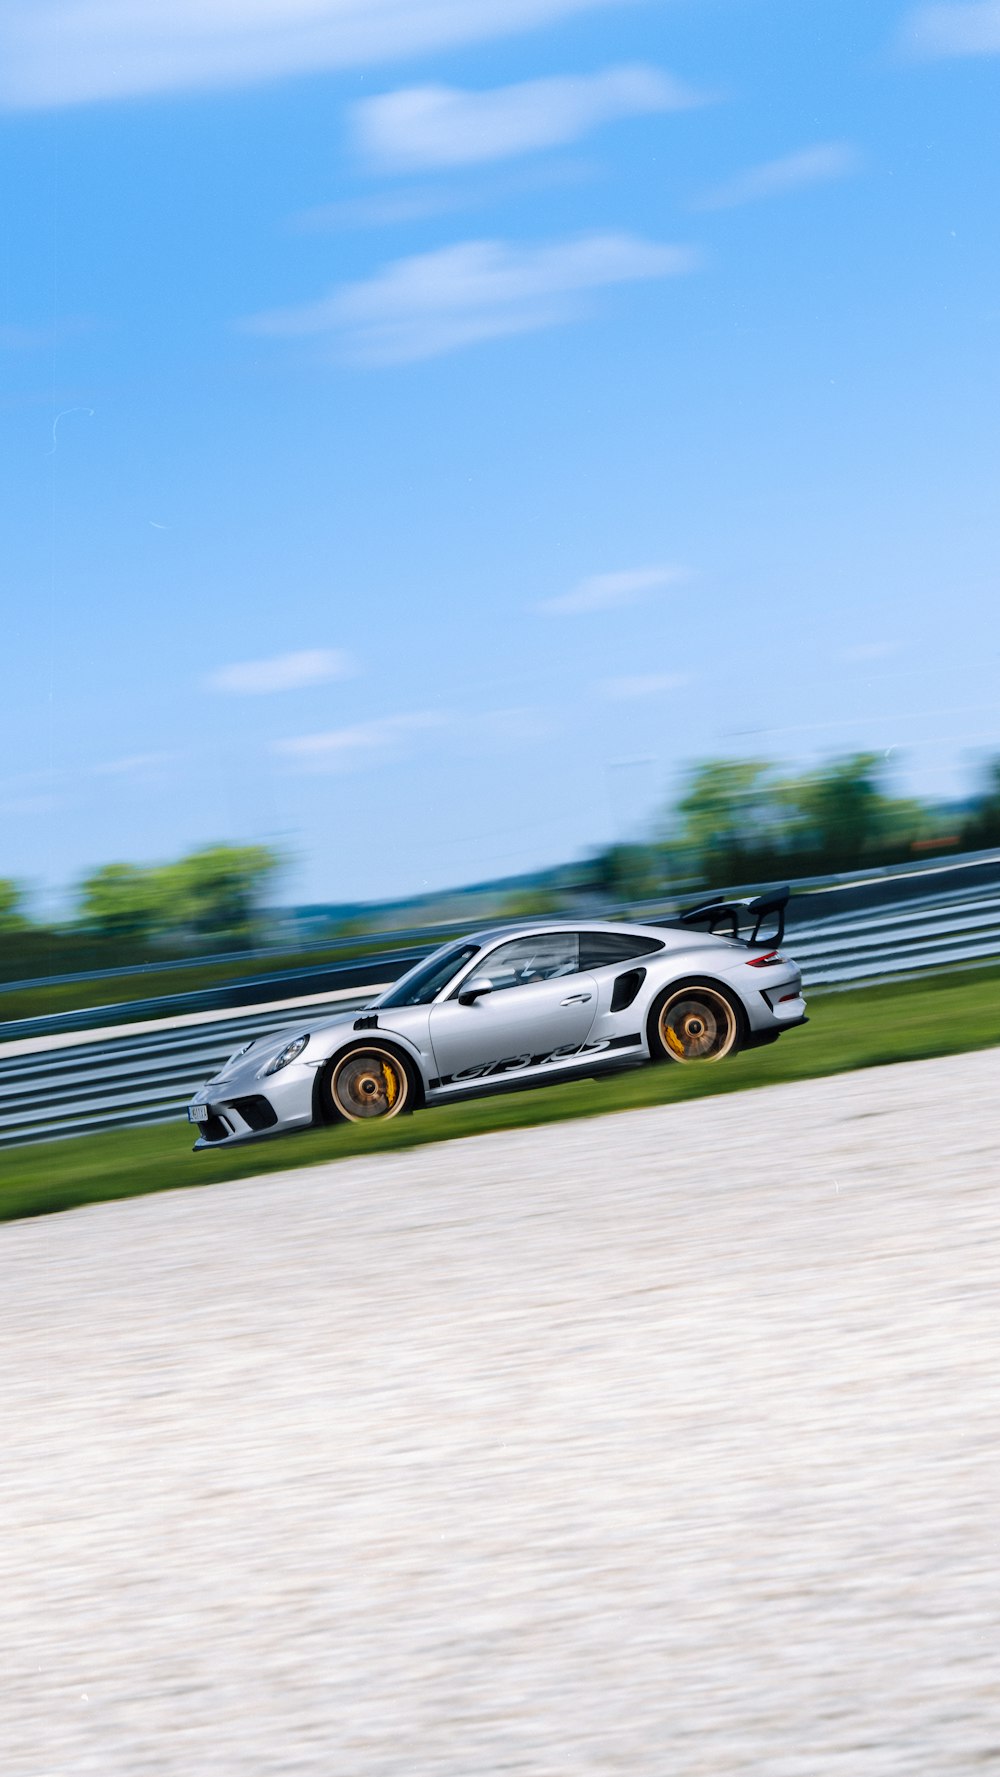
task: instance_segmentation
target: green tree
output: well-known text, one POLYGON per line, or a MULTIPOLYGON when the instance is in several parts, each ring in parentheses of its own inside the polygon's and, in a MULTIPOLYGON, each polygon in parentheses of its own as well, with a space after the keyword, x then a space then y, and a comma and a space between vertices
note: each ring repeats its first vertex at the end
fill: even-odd
POLYGON ((83 880, 80 886, 78 907, 81 922, 105 936, 120 938, 143 938, 167 924, 166 903, 160 870, 127 864, 117 863, 104 866, 83 880))
POLYGON ((29 922, 24 913, 24 894, 21 886, 11 879, 0 879, 0 932, 5 933, 22 931, 28 928, 29 922))
POLYGON ((1000 845, 1000 756, 990 761, 984 772, 983 787, 977 799, 974 810, 964 823, 961 836, 962 844, 969 849, 980 850, 1000 845))
POLYGON ((705 877, 719 886, 753 878, 755 859, 779 849, 789 823, 789 809, 771 766, 759 760, 744 761, 719 759, 704 762, 693 769, 675 811, 679 819, 677 841, 705 877))
POLYGON ((883 791, 884 759, 880 754, 861 753, 828 762, 821 770, 785 782, 782 788, 791 812, 791 849, 802 875, 811 870, 839 873, 865 863, 888 862, 908 856, 917 842, 937 830, 939 823, 934 811, 916 799, 891 797, 883 791))
POLYGON ((662 891, 665 872, 663 855, 657 846, 622 841, 609 847, 593 858, 590 875, 592 887, 611 900, 622 905, 655 898, 662 891))
POLYGON ((498 911, 503 918, 521 918, 525 919, 558 917, 564 908, 561 898, 554 889, 538 885, 525 887, 511 891, 504 899, 498 911))
POLYGON ((680 842, 704 879, 719 887, 789 876, 842 872, 866 863, 887 863, 908 856, 917 841, 938 829, 934 813, 916 800, 889 797, 882 788, 884 761, 877 753, 859 753, 831 761, 804 774, 779 776, 775 768, 760 761, 712 760, 694 768, 677 809, 680 842))
POLYGON ((281 865, 278 853, 266 846, 217 845, 203 848, 167 865, 144 867, 125 864, 107 865, 83 881, 79 905, 81 922, 106 936, 144 939, 165 932, 187 931, 200 936, 227 937, 243 943, 254 933, 263 889, 281 865))
POLYGON ((821 862, 821 867, 834 872, 847 869, 864 858, 887 832, 887 800, 882 794, 879 782, 880 758, 869 752, 830 762, 821 771, 787 781, 783 789, 793 816, 794 851, 821 862))
POLYGON ((242 846, 216 845, 196 850, 160 872, 170 926, 187 928, 201 935, 247 938, 254 932, 264 888, 280 868, 280 857, 271 847, 260 845, 242 846))

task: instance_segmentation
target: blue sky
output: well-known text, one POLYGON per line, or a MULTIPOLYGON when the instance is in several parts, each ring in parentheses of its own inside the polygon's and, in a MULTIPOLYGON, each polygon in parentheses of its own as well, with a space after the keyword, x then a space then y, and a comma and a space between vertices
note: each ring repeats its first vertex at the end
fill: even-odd
POLYGON ((152 860, 216 839, 277 841, 291 856, 286 898, 320 901, 400 895, 553 863, 651 822, 692 759, 720 753, 809 763, 837 750, 883 748, 897 789, 957 795, 1000 739, 998 568, 1000 2, 912 4, 894 0, 178 0, 168 9, 109 0, 7 0, 0 24, 0 149, 4 167, 0 313, 4 623, 0 870, 55 896, 88 868, 113 859, 152 860))

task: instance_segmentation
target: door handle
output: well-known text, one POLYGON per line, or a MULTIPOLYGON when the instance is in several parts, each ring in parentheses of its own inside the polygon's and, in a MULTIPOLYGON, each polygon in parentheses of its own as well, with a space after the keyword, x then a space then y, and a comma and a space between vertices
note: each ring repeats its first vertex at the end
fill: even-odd
POLYGON ((562 1007, 589 1002, 592 996, 589 992, 582 992, 568 997, 561 1002, 562 1007))

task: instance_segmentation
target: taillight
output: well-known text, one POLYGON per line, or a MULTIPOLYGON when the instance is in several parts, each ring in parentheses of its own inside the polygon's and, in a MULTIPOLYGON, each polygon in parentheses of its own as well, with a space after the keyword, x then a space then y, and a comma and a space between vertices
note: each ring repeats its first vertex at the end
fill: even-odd
POLYGON ((747 966, 756 967, 763 967, 782 962, 784 959, 778 951, 772 951, 760 956, 748 960, 747 966))

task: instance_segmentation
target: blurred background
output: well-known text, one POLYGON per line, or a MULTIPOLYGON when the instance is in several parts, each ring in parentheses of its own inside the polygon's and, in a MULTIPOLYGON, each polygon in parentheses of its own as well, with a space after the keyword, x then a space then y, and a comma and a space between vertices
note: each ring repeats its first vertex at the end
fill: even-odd
POLYGON ((714 759, 691 768, 678 801, 627 839, 525 874, 385 902, 284 905, 278 897, 295 877, 291 855, 272 843, 203 845, 167 862, 106 864, 80 878, 61 918, 42 919, 18 880, 0 880, 0 972, 11 989, 22 976, 135 968, 172 959, 211 959, 222 950, 255 956, 386 933, 502 918, 614 915, 630 908, 655 910, 709 889, 757 887, 782 877, 812 890, 867 869, 912 865, 891 875, 932 881, 945 871, 920 868, 937 855, 953 868, 962 855, 1000 847, 1000 760, 993 762, 975 793, 946 803, 894 795, 886 788, 886 765, 879 754, 856 754, 798 773, 761 760, 714 759))
POLYGON ((266 2, 245 16, 216 0, 167 15, 63 0, 9 0, 0 23, 0 141, 6 194, 0 295, 4 622, 0 822, 0 973, 14 979, 456 918, 627 902, 788 875, 798 878, 998 844, 997 575, 997 25, 995 5, 717 0, 522 0, 517 6, 266 2))

